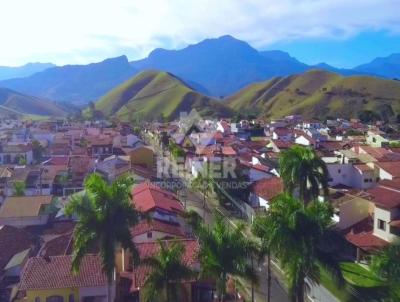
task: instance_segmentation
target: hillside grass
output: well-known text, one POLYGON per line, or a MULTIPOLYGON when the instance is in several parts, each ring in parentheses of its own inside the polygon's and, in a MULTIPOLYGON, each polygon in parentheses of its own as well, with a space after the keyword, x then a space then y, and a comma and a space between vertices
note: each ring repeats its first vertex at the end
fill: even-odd
POLYGON ((306 118, 336 116, 347 118, 358 117, 358 113, 362 110, 370 110, 378 112, 386 112, 393 118, 400 113, 400 82, 371 77, 360 76, 344 77, 334 73, 320 70, 312 70, 301 74, 272 80, 247 86, 236 94, 226 99, 227 105, 238 112, 251 108, 257 110, 262 117, 277 118, 293 114, 301 114, 306 118))
POLYGON ((189 112, 193 108, 205 114, 215 114, 224 116, 229 115, 230 109, 224 105, 209 97, 207 97, 193 90, 178 78, 166 72, 151 71, 147 71, 140 74, 120 85, 100 99, 95 105, 96 109, 101 111, 106 116, 115 116, 122 120, 128 121, 133 118, 137 118, 145 120, 152 120, 161 118, 170 120, 179 116, 179 112, 184 111, 189 112))
POLYGON ((31 96, 26 95, 9 89, 0 88, 0 106, 2 106, 3 110, 8 110, 12 114, 44 116, 52 116, 61 117, 66 115, 66 111, 56 105, 54 102, 31 96))

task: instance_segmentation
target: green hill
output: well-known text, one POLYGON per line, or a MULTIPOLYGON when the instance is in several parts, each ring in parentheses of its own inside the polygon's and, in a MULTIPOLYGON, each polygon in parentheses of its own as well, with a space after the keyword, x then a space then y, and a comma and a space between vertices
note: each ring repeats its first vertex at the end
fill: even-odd
POLYGON ((65 111, 59 107, 53 102, 39 98, 27 95, 5 88, 0 88, 0 104, 1 116, 15 116, 20 117, 25 115, 48 116, 55 116, 60 117, 66 115, 65 111))
POLYGON ((324 118, 330 116, 347 118, 358 117, 359 113, 364 110, 373 111, 385 119, 393 118, 400 113, 400 81, 386 80, 374 77, 358 76, 344 77, 334 73, 318 70, 312 70, 301 74, 284 77, 279 77, 263 82, 253 84, 246 87, 235 94, 225 99, 225 103, 234 110, 240 112, 251 112, 264 117, 277 118, 293 114, 300 114, 307 118, 317 117, 324 118))
POLYGON ((231 110, 221 103, 214 99, 201 94, 194 90, 181 80, 170 73, 155 71, 146 71, 141 73, 112 90, 96 102, 95 109, 102 112, 106 116, 115 116, 120 119, 129 121, 133 119, 150 120, 158 119, 162 118, 168 120, 178 117, 180 112, 184 111, 188 112, 192 109, 197 109, 201 115, 208 116, 228 116, 231 110))

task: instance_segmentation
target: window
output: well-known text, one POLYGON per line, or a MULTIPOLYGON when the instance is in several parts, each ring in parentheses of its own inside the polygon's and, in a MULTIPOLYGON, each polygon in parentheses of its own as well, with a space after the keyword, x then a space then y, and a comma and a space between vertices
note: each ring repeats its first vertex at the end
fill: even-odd
POLYGON ((64 302, 64 300, 62 296, 50 296, 46 298, 46 302, 64 302))
POLYGON ((152 238, 152 232, 148 232, 147 234, 147 238, 152 238))
POLYGON ((68 300, 68 302, 75 302, 75 298, 74 294, 70 294, 68 300))
POLYGON ((378 219, 378 229, 385 231, 386 229, 386 222, 380 219, 378 219))
POLYGON ((40 297, 36 297, 35 300, 35 302, 40 302, 40 297))
POLYGON ((338 174, 342 173, 341 172, 341 169, 338 169, 338 174))

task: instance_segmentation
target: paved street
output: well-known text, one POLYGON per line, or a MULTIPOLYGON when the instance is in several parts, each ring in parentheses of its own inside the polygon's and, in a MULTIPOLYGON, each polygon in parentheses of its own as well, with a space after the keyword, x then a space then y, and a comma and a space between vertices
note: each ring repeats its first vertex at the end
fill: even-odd
MULTIPOLYGON (((271 302, 289 302, 290 300, 286 290, 282 282, 278 277, 279 275, 277 266, 272 265, 271 268, 272 273, 271 280, 271 302)), ((257 271, 259 278, 259 283, 254 290, 254 297, 256 302, 266 301, 268 288, 267 285, 267 270, 266 263, 263 263, 258 267, 257 271)), ((197 211, 203 218, 203 196, 201 193, 190 190, 187 186, 179 194, 186 197, 185 200, 187 209, 191 209, 197 211)), ((219 206, 217 202, 211 198, 207 199, 204 217, 206 224, 211 224, 213 221, 213 214, 215 210, 221 213, 226 219, 227 223, 228 223, 235 227, 235 223, 229 212, 220 206, 219 206)), ((251 283, 243 281, 246 290, 246 294, 250 297, 251 293, 251 283)), ((175 163, 165 156, 163 160, 167 161, 170 167, 174 167, 175 163)), ((156 149, 158 156, 163 157, 160 150, 156 149)), ((171 175, 177 179, 180 175, 171 175)), ((171 172, 178 170, 176 169, 171 169, 171 172)))
MULTIPOLYGON (((266 263, 262 263, 257 270, 259 278, 259 285, 255 289, 255 301, 257 302, 266 301, 267 293, 267 272, 266 263)), ((288 302, 290 301, 287 293, 284 287, 273 272, 272 274, 271 289, 271 302, 288 302)), ((199 193, 186 190, 187 198, 187 208, 192 209, 196 211, 201 215, 203 214, 203 198, 199 193)), ((205 222, 208 224, 212 223, 213 219, 213 211, 207 208, 205 218, 205 222)), ((247 294, 250 295, 251 291, 251 285, 249 282, 247 285, 247 294)))

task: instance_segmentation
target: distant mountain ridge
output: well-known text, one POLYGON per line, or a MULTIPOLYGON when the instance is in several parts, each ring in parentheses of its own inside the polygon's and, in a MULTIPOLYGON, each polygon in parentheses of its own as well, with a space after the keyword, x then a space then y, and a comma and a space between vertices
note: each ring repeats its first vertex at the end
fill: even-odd
POLYGON ((63 102, 84 103, 95 100, 127 79, 137 73, 136 69, 130 65, 126 56, 122 56, 115 58, 107 59, 101 62, 87 65, 68 65, 60 67, 54 67, 35 74, 27 78, 21 78, 6 80, 0 82, 0 87, 5 87, 28 94, 63 102))
POLYGON ((12 67, 4 66, 0 66, 0 81, 3 80, 14 78, 28 77, 38 72, 40 72, 52 67, 55 67, 55 65, 51 63, 29 63, 22 66, 12 67))
POLYGON ((383 77, 400 79, 400 53, 396 53, 390 55, 386 57, 380 57, 376 58, 370 62, 359 66, 355 67, 355 70, 366 73, 375 74, 383 77))
POLYGON ((170 72, 185 80, 194 82, 206 88, 208 93, 213 96, 219 97, 228 95, 253 82, 263 80, 275 76, 301 72, 306 70, 307 66, 291 57, 283 52, 273 51, 265 51, 261 53, 245 42, 236 39, 230 36, 223 36, 216 39, 207 39, 197 44, 189 46, 180 50, 175 50, 155 49, 147 58, 140 60, 131 62, 132 66, 139 70, 154 69, 170 72))
POLYGON ((30 96, 8 89, 4 88, 0 88, 0 115, 4 116, 15 115, 19 116, 28 115, 51 116, 61 117, 66 115, 66 111, 61 108, 51 101, 42 99, 35 97, 30 96))
POLYGON ((78 104, 86 104, 91 101, 96 101, 106 93, 138 73, 147 70, 159 70, 172 73, 201 93, 218 98, 226 97, 250 84, 275 78, 298 74, 317 68, 347 76, 360 75, 370 75, 388 78, 400 78, 400 53, 384 58, 378 58, 367 64, 361 65, 353 69, 337 68, 324 63, 311 66, 301 62, 287 53, 279 50, 258 51, 245 42, 227 35, 213 39, 207 39, 179 50, 168 50, 159 48, 152 51, 147 58, 135 61, 129 62, 126 56, 108 59, 101 62, 84 65, 69 65, 50 68, 27 77, 0 81, 0 87, 5 87, 28 94, 57 101, 72 102, 78 104))

